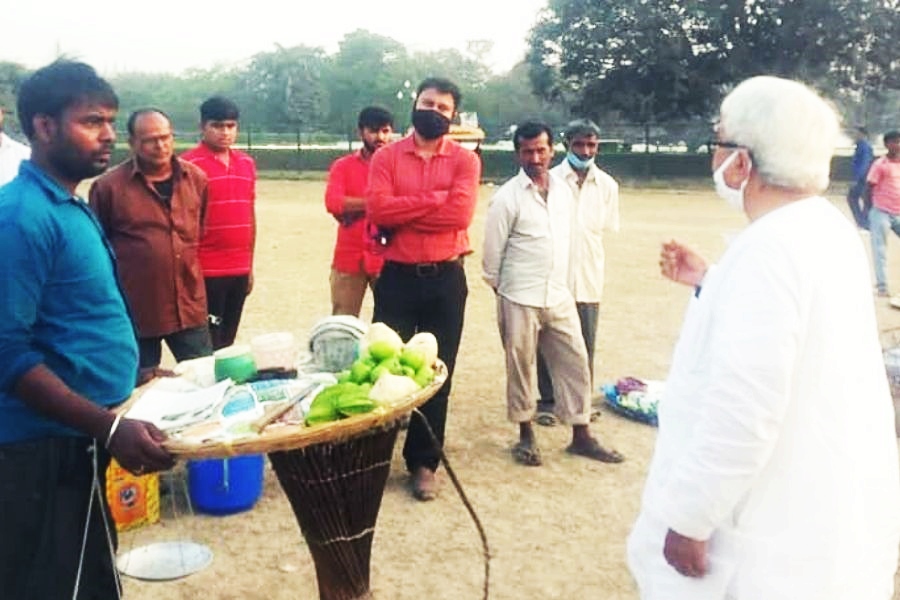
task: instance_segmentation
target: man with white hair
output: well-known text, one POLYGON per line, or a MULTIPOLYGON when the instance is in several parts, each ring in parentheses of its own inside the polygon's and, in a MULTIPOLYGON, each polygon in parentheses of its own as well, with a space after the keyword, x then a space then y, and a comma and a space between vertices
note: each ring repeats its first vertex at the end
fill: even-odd
POLYGON ((900 541, 900 476, 890 396, 880 349, 864 248, 852 224, 821 194, 827 186, 838 120, 831 106, 803 84, 773 77, 755 77, 740 84, 722 103, 711 165, 718 195, 748 216, 749 226, 736 237, 714 269, 697 254, 675 241, 663 245, 660 264, 664 277, 695 287, 659 409, 660 428, 639 515, 628 541, 628 560, 643 600, 802 600, 891 599, 900 541))

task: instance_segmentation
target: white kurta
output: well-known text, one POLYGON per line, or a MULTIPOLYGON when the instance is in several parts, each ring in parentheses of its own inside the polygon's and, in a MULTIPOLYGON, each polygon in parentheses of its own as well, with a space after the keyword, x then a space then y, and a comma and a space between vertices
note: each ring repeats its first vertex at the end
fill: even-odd
POLYGON ((709 271, 698 299, 691 299, 659 410, 659 434, 644 493, 641 512, 628 541, 629 564, 645 600, 889 600, 892 592, 900 541, 900 476, 892 405, 879 343, 866 256, 859 237, 844 217, 825 200, 816 196, 781 207, 750 224, 730 245, 716 269, 709 271), (709 539, 710 574, 700 580, 683 577, 666 563, 661 548, 668 528, 695 539, 709 539))

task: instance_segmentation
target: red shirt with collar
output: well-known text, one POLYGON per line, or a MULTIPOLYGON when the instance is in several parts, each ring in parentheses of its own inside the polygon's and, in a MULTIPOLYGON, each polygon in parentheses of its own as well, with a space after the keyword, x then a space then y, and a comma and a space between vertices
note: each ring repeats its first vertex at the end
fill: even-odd
POLYGON ((251 156, 230 148, 228 166, 219 160, 208 146, 201 142, 198 146, 182 154, 181 158, 197 166, 207 175, 209 188, 205 228, 200 242, 199 257, 205 277, 244 275, 252 271, 252 259, 255 240, 255 217, 254 208, 255 198, 256 166, 251 156))
POLYGON ((434 155, 427 159, 417 154, 413 133, 397 142, 381 148, 372 158, 367 192, 367 210, 369 218, 374 224, 393 232, 390 241, 384 252, 384 259, 404 263, 438 262, 450 259, 470 252, 468 229, 475 211, 481 171, 481 164, 476 154, 445 136, 434 155))
POLYGON ((381 256, 373 252, 374 248, 367 233, 369 224, 365 214, 358 215, 358 219, 344 213, 344 197, 365 198, 370 162, 364 158, 361 150, 334 160, 330 168, 325 195, 325 203, 327 211, 334 216, 339 225, 334 251, 332 267, 341 273, 358 274, 363 272, 374 277, 380 272, 384 260, 381 256))

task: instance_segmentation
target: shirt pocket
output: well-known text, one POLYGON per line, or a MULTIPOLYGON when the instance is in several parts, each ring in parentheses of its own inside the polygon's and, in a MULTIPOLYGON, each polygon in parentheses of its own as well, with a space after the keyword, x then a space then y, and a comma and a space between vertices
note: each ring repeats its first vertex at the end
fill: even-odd
POLYGON ((180 201, 177 211, 173 212, 173 227, 183 242, 188 245, 198 243, 200 232, 200 204, 198 199, 190 199, 180 201))

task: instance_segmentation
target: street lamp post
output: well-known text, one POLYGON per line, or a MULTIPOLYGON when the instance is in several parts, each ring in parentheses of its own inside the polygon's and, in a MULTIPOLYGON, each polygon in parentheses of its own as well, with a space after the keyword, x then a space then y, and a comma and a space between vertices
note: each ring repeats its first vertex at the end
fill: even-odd
POLYGON ((397 91, 396 96, 399 109, 395 115, 395 125, 400 126, 400 115, 404 113, 404 100, 414 100, 416 94, 411 88, 411 82, 406 79, 403 83, 401 88, 397 91))

